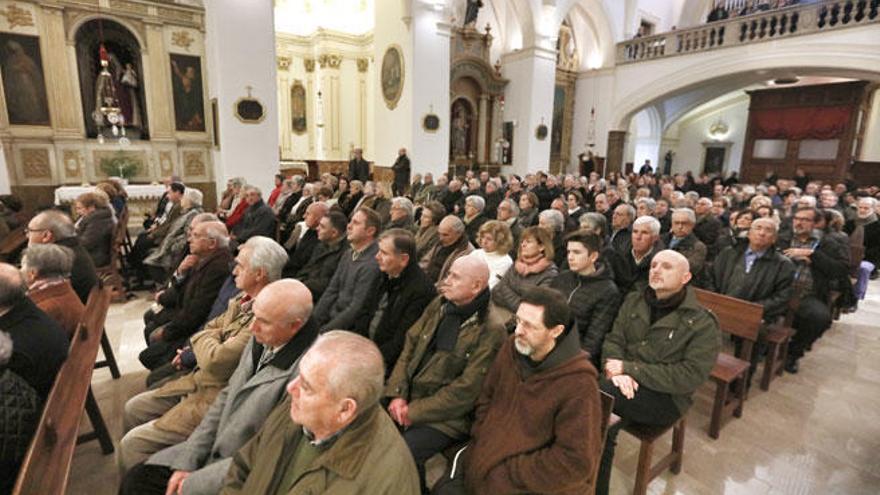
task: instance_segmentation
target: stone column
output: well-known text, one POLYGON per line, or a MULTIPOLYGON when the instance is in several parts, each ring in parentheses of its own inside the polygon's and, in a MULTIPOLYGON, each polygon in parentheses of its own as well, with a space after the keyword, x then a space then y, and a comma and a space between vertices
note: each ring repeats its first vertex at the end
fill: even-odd
POLYGON ((276 68, 276 55, 273 2, 242 2, 238 0, 212 0, 206 11, 206 29, 207 69, 209 98, 218 98, 220 150, 213 150, 216 183, 222 188, 230 177, 241 176, 268 193, 274 186, 273 175, 279 171, 279 131, 276 68), (262 103, 265 117, 258 123, 244 123, 235 117, 233 108, 237 99, 248 96, 248 86, 253 97, 262 103))
POLYGON ((56 138, 81 138, 83 131, 82 108, 80 97, 74 84, 78 77, 75 71, 70 67, 66 55, 66 46, 64 22, 61 7, 52 5, 42 5, 41 21, 38 25, 39 33, 41 38, 43 65, 46 71, 45 76, 45 82, 50 111, 51 122, 56 138))
POLYGON ((609 131, 605 167, 605 173, 616 172, 623 173, 623 157, 627 131, 609 131))
POLYGON ((479 103, 478 138, 477 163, 480 165, 485 165, 488 161, 486 153, 486 142, 488 134, 488 95, 482 93, 479 103))
MULTIPOLYGON (((150 83, 145 86, 145 104, 149 121, 150 136, 153 141, 172 141, 174 137, 173 97, 172 93, 169 55, 165 47, 162 24, 146 23, 146 49, 143 55, 144 63, 144 79, 150 83)), ((225 188, 225 179, 222 182, 225 188)))

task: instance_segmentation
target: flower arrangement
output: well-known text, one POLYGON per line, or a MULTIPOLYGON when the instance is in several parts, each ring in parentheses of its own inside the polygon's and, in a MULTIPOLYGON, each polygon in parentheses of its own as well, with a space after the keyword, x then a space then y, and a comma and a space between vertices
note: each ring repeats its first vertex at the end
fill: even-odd
POLYGON ((102 171, 109 176, 116 176, 127 180, 137 174, 140 163, 135 159, 119 151, 115 156, 100 159, 100 164, 102 171))

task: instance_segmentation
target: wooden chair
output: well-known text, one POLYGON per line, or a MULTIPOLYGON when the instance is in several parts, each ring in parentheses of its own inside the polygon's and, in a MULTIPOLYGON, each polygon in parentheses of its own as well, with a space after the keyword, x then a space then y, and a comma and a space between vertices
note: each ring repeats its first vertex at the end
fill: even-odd
POLYGON ((716 382, 716 391, 709 431, 710 438, 719 439, 721 427, 731 417, 741 417, 747 394, 747 386, 751 355, 759 334, 759 330, 762 323, 763 307, 758 304, 700 289, 695 289, 697 298, 701 305, 713 312, 717 316, 722 332, 741 338, 742 342, 739 352, 736 356, 720 352, 710 377, 716 382), (734 397, 728 398, 731 385, 734 389, 734 397))
POLYGON ((9 263, 17 263, 20 252, 26 247, 28 240, 24 229, 20 228, 10 231, 0 242, 0 260, 9 263))
POLYGON ((59 372, 45 404, 42 416, 19 473, 13 493, 17 495, 38 494, 64 494, 74 450, 78 442, 98 439, 105 454, 113 453, 113 445, 90 386, 93 366, 110 302, 110 290, 99 285, 91 292, 83 318, 73 336, 68 357, 59 372), (85 408, 95 431, 77 438, 82 413, 85 408))
POLYGON ((796 295, 788 302, 786 314, 778 323, 768 325, 764 340, 767 345, 767 350, 761 382, 761 390, 768 391, 772 380, 784 374, 784 367, 788 354, 788 347, 795 332, 792 327, 795 313, 801 301, 796 295))
MULTIPOLYGON (((671 426, 664 427, 636 424, 631 424, 624 427, 622 430, 640 440, 640 449, 633 495, 645 495, 650 482, 668 469, 675 474, 679 474, 682 468, 684 447, 684 440, 686 429, 686 414, 671 426), (673 433, 671 450, 655 464, 652 464, 654 447, 657 440, 671 429, 673 433)), ((617 415, 611 414, 608 424, 608 428, 621 420, 617 415)), ((603 414, 605 398, 603 395, 603 414)))

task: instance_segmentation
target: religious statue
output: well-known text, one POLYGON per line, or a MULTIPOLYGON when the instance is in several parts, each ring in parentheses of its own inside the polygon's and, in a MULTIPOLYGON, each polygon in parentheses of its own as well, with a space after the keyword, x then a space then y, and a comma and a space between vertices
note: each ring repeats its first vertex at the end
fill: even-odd
POLYGON ((142 119, 139 100, 137 92, 139 86, 137 73, 134 68, 133 64, 129 62, 125 66, 120 77, 120 82, 123 90, 120 95, 120 102, 123 115, 127 126, 138 128, 142 128, 142 119))
POLYGON ((467 0, 467 3, 463 27, 473 26, 476 22, 479 10, 483 5, 482 0, 467 0))
POLYGON ((452 124, 452 135, 453 153, 454 157, 467 156, 467 134, 469 125, 463 108, 459 107, 452 124))
POLYGON ((663 175, 671 175, 672 164, 674 156, 674 152, 672 150, 668 150, 664 157, 664 166, 663 175))

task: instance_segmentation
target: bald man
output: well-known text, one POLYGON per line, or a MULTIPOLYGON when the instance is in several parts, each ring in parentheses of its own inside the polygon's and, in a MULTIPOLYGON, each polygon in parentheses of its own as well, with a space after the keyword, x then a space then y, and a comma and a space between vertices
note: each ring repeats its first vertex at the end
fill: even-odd
POLYGON ((663 426, 673 425, 690 407, 692 394, 709 376, 720 348, 721 336, 716 317, 699 304, 692 288, 687 285, 691 278, 688 260, 682 255, 670 249, 657 252, 651 262, 648 287, 641 291, 633 291, 625 299, 611 332, 605 338, 602 355, 605 378, 600 385, 601 389, 615 398, 614 411, 623 420, 609 429, 597 482, 596 494, 607 494, 617 434, 621 428, 632 423, 663 426))
POLYGON ((424 463, 435 454, 468 437, 475 402, 481 390, 483 379, 506 335, 504 328, 489 317, 489 268, 483 259, 469 254, 455 260, 440 287, 441 295, 432 301, 407 333, 403 350, 386 385, 385 394, 390 400, 388 409, 392 418, 400 427, 418 468, 423 493, 426 493, 424 463))
POLYGON ((217 494, 222 487, 225 475, 234 455, 260 428, 270 413, 284 398, 286 385, 295 377, 299 360, 317 336, 317 327, 310 320, 313 303, 311 294, 305 285, 295 279, 282 279, 269 284, 259 292, 252 306, 254 317, 250 328, 252 335, 228 384, 216 398, 203 419, 186 441, 161 450, 150 457, 145 463, 134 466, 125 476, 120 487, 120 494, 140 495, 173 493, 200 494, 217 494))

